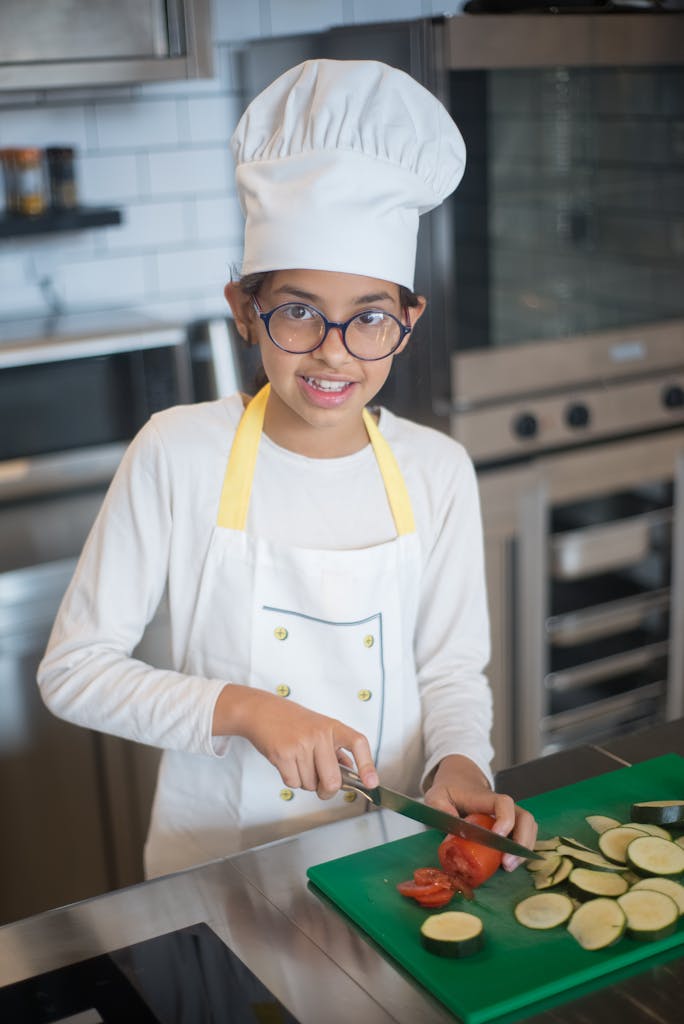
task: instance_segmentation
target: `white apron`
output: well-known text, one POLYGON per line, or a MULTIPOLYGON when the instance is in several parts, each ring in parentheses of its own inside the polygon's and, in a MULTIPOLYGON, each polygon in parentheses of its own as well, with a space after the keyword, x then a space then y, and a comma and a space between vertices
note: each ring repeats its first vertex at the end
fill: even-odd
MULTIPOLYGON (((248 405, 237 428, 224 479, 218 517, 207 554, 182 672, 260 688, 334 718, 366 734, 384 784, 416 793, 424 763, 420 703, 414 666, 413 641, 419 592, 420 550, 409 497, 397 462, 369 412, 364 411, 364 421, 383 479, 398 536, 392 541, 361 550, 319 550, 289 547, 246 533, 250 495, 269 390, 268 384, 248 405)), ((278 771, 246 739, 231 737, 216 740, 217 758, 168 751, 163 755, 146 852, 147 875, 167 873, 295 833, 331 820, 363 812, 365 800, 343 792, 323 802, 313 793, 284 786, 278 771)))

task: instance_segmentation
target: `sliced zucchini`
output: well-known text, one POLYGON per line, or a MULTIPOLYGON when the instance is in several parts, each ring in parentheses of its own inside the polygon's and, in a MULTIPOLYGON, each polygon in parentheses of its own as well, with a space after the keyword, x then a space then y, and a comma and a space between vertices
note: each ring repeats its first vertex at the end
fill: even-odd
POLYGON ((592 848, 572 837, 560 836, 560 845, 572 846, 572 848, 591 852, 595 852, 592 848))
POLYGON ((420 933, 421 943, 426 950, 437 955, 455 958, 473 955, 481 950, 484 944, 484 928, 480 919, 474 915, 459 911, 448 911, 427 917, 421 926, 420 933))
POLYGON ((676 843, 656 836, 646 835, 634 838, 627 848, 627 862, 632 870, 643 876, 677 877, 684 872, 684 848, 676 843))
POLYGON ((598 897, 608 897, 615 898, 627 892, 629 888, 629 884, 620 874, 583 868, 574 868, 568 879, 568 885, 570 893, 582 901, 598 897))
POLYGON ((573 914, 568 925, 568 931, 584 949, 593 951, 605 948, 618 941, 626 930, 626 916, 618 901, 610 898, 598 897, 582 904, 573 914))
POLYGON ((631 810, 631 816, 634 821, 660 825, 672 825, 684 823, 684 800, 654 801, 641 802, 633 804, 631 810))
POLYGON ((564 845, 560 845, 556 851, 556 855, 570 857, 574 862, 600 870, 609 871, 620 871, 621 866, 606 860, 601 854, 586 850, 581 850, 575 847, 564 845))
POLYGON ((678 882, 672 879, 663 877, 650 877, 640 879, 631 886, 631 890, 639 890, 644 889, 663 893, 673 899, 677 905, 680 917, 684 912, 684 886, 678 882))
POLYGON ((613 818, 601 815, 590 815, 585 817, 585 820, 594 831, 600 834, 610 828, 618 827, 621 823, 621 822, 613 818))
POLYGON ((637 828, 646 833, 658 836, 665 839, 672 839, 672 836, 670 832, 660 826, 649 823, 639 823, 630 821, 625 823, 625 827, 632 827, 637 828))
POLYGON ((679 836, 673 841, 678 845, 684 847, 684 836, 679 836))
POLYGON ((544 840, 537 840, 534 845, 533 850, 540 852, 554 851, 560 843, 560 838, 558 836, 544 840))
POLYGON ((626 853, 629 843, 639 836, 648 834, 635 826, 617 826, 602 833, 599 837, 598 843, 600 851, 608 860, 622 865, 626 865, 626 853))
POLYGON ((550 875, 539 872, 535 873, 535 889, 542 890, 552 888, 558 885, 567 879, 574 866, 572 860, 567 857, 563 857, 557 870, 550 875))
POLYGON ((671 897, 660 892, 644 889, 636 890, 632 888, 629 892, 619 897, 617 901, 626 916, 627 931, 633 938, 643 941, 656 941, 670 935, 675 931, 679 917, 678 906, 671 897))
POLYGON ((548 930, 562 924, 569 919, 573 911, 573 904, 568 896, 558 893, 548 893, 544 892, 532 895, 524 899, 515 906, 514 913, 517 921, 522 925, 530 929, 539 930, 548 930))
POLYGON ((620 872, 620 876, 627 881, 630 887, 643 878, 643 876, 639 875, 634 872, 630 870, 620 872))
POLYGON ((561 856, 555 853, 549 853, 539 860, 527 861, 525 865, 528 871, 535 873, 540 872, 546 875, 554 873, 560 865, 561 861, 561 856))

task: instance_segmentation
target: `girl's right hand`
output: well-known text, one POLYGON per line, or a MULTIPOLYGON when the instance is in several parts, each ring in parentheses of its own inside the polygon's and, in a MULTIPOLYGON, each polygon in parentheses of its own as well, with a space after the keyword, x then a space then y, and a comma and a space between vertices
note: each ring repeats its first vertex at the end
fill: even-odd
POLYGON ((220 694, 214 713, 213 735, 239 735, 246 739, 279 770, 285 787, 315 791, 322 800, 332 798, 340 790, 341 778, 338 761, 355 769, 366 787, 375 788, 379 783, 368 740, 363 734, 330 717, 316 713, 294 702, 259 689, 230 684, 220 694))

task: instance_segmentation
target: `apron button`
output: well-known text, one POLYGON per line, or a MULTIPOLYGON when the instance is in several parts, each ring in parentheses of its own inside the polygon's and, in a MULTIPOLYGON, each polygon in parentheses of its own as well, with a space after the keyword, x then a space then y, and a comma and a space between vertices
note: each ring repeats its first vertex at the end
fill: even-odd
POLYGON ((371 700, 372 696, 372 692, 367 689, 362 689, 358 691, 357 696, 360 701, 365 702, 371 700))
POLYGON ((363 639, 363 643, 365 647, 370 648, 373 646, 375 641, 373 635, 367 634, 363 639))
POLYGON ((277 639, 282 641, 286 639, 288 635, 288 631, 284 626, 279 626, 274 629, 274 635, 277 639))
POLYGON ((275 689, 276 694, 282 697, 288 697, 291 691, 289 686, 286 684, 279 684, 275 689))
POLYGON ((283 801, 290 801, 294 798, 294 794, 292 790, 288 788, 282 788, 279 795, 283 801))
POLYGON ((344 792, 343 798, 345 802, 350 803, 354 802, 357 797, 357 793, 352 791, 344 792))

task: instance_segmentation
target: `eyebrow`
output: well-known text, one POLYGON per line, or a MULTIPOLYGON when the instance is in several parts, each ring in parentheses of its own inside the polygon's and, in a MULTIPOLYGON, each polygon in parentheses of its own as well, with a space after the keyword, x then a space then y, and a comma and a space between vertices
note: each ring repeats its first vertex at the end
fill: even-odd
MULTIPOLYGON (((322 302, 321 297, 302 289, 290 286, 286 283, 274 290, 273 295, 287 294, 300 299, 311 304, 315 305, 322 302)), ((365 305, 385 300, 390 301, 394 301, 396 297, 385 291, 370 293, 357 297, 350 302, 350 305, 365 305)))

